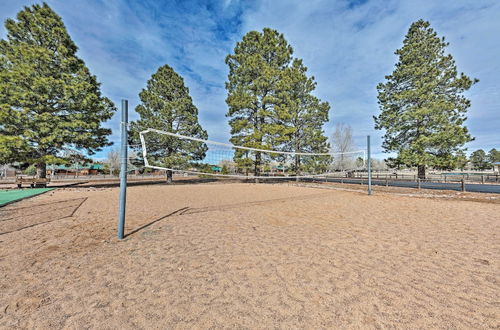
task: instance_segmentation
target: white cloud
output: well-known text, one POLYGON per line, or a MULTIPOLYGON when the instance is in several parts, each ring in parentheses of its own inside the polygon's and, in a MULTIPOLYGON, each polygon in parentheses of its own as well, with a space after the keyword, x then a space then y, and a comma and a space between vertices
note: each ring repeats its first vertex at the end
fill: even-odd
MULTIPOLYGON (((63 18, 71 35, 79 47, 79 54, 102 83, 103 92, 119 106, 120 98, 129 98, 131 110, 138 102, 137 94, 160 65, 169 64, 183 76, 200 111, 201 122, 213 140, 228 140, 229 128, 227 124, 224 83, 227 77, 227 68, 223 60, 247 31, 254 29, 261 30, 265 27, 275 28, 282 32, 295 50, 295 55, 302 58, 318 82, 317 95, 332 104, 331 117, 326 129, 330 134, 335 122, 345 122, 353 126, 357 145, 364 146, 367 134, 372 134, 375 153, 381 152, 381 131, 374 131, 372 116, 378 114, 375 86, 392 70, 396 61, 394 51, 399 48, 411 22, 421 18, 429 20, 434 28, 451 43, 448 49, 456 59, 459 70, 482 80, 468 93, 473 103, 467 124, 476 140, 469 144, 470 149, 500 147, 500 119, 499 112, 500 40, 497 35, 500 30, 500 2, 495 0, 473 1, 416 1, 376 0, 351 2, 322 0, 304 1, 260 1, 249 3, 236 1, 204 2, 179 2, 167 4, 163 2, 114 0, 70 1, 47 1, 63 18)), ((33 1, 4 0, 0 5, 0 19, 14 17, 16 12, 33 1)), ((113 141, 119 141, 118 115, 107 126, 114 128, 113 141)), ((0 36, 6 35, 2 28, 0 36)))
POLYGON ((255 10, 244 13, 245 30, 258 29, 264 26, 270 26, 283 32, 294 48, 297 56, 304 58, 305 63, 318 82, 317 95, 331 103, 332 109, 327 131, 330 131, 336 121, 346 122, 353 126, 358 146, 364 144, 366 134, 374 135, 375 150, 380 151, 382 131, 374 131, 372 116, 378 114, 375 85, 383 80, 385 75, 391 72, 397 59, 393 53, 401 44, 410 24, 421 18, 429 20, 440 36, 445 36, 451 44, 448 50, 455 57, 459 70, 482 81, 473 87, 469 93, 473 105, 470 111, 468 125, 476 140, 469 144, 470 148, 491 148, 500 144, 500 134, 492 132, 500 125, 498 110, 500 96, 495 91, 499 90, 498 86, 500 45, 498 34, 500 30, 500 1, 471 2, 467 1, 369 1, 350 10, 347 2, 318 1, 310 2, 291 2, 263 1, 255 10), (485 116, 489 121, 489 128, 485 129, 484 122, 485 116))

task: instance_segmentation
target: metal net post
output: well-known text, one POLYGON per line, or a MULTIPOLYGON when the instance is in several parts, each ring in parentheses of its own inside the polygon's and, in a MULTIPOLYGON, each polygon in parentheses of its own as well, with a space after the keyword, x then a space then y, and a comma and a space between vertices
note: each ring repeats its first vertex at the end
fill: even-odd
POLYGON ((120 172, 120 187, 119 208, 118 229, 118 233, 117 235, 120 240, 124 238, 125 217, 126 209, 126 197, 127 175, 127 159, 128 161, 127 152, 128 126, 128 100, 122 100, 121 105, 121 146, 120 163, 121 167, 120 172))
POLYGON ((367 162, 368 180, 368 195, 371 195, 372 193, 371 180, 372 182, 371 169, 371 156, 370 139, 370 135, 368 135, 367 138, 367 162))

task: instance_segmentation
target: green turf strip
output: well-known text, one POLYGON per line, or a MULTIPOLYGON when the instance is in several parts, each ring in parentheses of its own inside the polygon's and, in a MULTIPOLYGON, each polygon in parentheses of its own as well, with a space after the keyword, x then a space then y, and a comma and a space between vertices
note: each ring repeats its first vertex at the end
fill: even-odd
POLYGON ((12 189, 0 190, 0 207, 20 200, 38 195, 54 189, 55 188, 33 188, 29 189, 12 189))

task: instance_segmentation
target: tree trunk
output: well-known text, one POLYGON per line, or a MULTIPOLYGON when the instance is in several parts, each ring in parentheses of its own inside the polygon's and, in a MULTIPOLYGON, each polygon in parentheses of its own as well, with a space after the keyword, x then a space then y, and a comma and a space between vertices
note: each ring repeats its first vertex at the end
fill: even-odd
POLYGON ((426 170, 425 165, 418 165, 418 178, 421 179, 425 179, 426 177, 426 170))
POLYGON ((42 162, 37 164, 36 165, 36 172, 37 178, 46 178, 46 163, 42 162))
POLYGON ((301 181, 299 180, 300 170, 300 157, 299 155, 295 155, 295 160, 296 176, 296 182, 297 182, 301 181))
MULTIPOLYGON (((260 172, 261 158, 261 152, 256 152, 256 154, 254 166, 254 175, 256 176, 260 176, 260 172)), ((259 183, 259 179, 257 178, 255 178, 255 183, 259 183)))
MULTIPOLYGON (((296 182, 298 182, 300 181, 298 177, 300 174, 300 156, 296 154, 295 156, 295 160, 296 178, 296 182)), ((300 146, 298 133, 296 130, 295 135, 295 152, 299 152, 300 150, 300 146)))
POLYGON ((167 170, 166 174, 167 176, 167 183, 170 184, 173 182, 173 172, 171 170, 167 170))

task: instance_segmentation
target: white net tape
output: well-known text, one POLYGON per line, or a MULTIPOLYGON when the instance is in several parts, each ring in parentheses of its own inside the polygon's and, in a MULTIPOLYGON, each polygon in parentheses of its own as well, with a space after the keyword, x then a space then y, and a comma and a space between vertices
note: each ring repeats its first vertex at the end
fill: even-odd
POLYGON ((140 133, 140 137, 144 167, 153 169, 198 175, 218 176, 245 179, 281 179, 308 178, 329 176, 351 171, 364 170, 366 166, 366 150, 351 151, 342 153, 318 153, 292 152, 251 148, 197 138, 150 128, 140 133))

